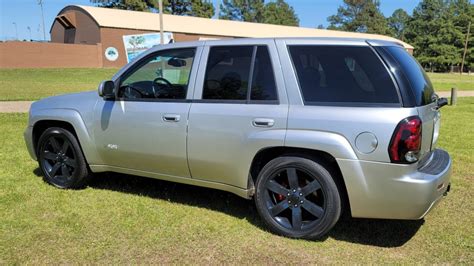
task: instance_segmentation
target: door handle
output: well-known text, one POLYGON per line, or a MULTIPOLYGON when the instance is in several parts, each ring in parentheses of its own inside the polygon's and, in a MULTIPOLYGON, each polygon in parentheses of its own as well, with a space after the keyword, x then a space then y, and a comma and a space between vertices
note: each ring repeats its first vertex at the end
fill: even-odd
POLYGON ((163 121, 166 122, 179 122, 180 120, 180 115, 176 114, 164 114, 162 117, 163 121))
POLYGON ((273 119, 263 118, 255 118, 252 122, 253 126, 258 127, 273 127, 274 125, 274 121, 273 119))

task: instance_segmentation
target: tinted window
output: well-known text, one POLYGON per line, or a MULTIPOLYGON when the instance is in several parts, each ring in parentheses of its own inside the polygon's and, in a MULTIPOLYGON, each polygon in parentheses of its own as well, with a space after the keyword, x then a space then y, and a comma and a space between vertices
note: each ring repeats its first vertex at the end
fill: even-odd
POLYGON ((305 104, 326 102, 337 103, 375 104, 380 103, 399 103, 399 98, 395 87, 389 73, 376 55, 369 47, 341 46, 290 46, 289 50, 294 65, 305 104))
POLYGON ((192 65, 195 52, 195 48, 190 49, 184 49, 170 50, 159 52, 139 62, 137 66, 131 71, 125 74, 121 79, 119 91, 119 98, 126 99, 185 99, 192 65))
POLYGON ((434 89, 430 80, 421 66, 416 60, 416 59, 403 49, 403 48, 394 46, 392 47, 384 47, 395 59, 401 67, 400 69, 408 80, 410 84, 410 86, 415 98, 415 104, 419 106, 431 103, 433 101, 432 97, 434 93, 434 89))
POLYGON ((253 46, 225 46, 221 47, 211 47, 206 69, 205 79, 202 99, 221 100, 246 100, 248 87, 251 62, 253 51, 253 46))
POLYGON ((257 49, 257 53, 256 55, 254 69, 252 77, 251 100, 277 100, 277 95, 274 75, 270 57, 267 46, 259 46, 257 49))

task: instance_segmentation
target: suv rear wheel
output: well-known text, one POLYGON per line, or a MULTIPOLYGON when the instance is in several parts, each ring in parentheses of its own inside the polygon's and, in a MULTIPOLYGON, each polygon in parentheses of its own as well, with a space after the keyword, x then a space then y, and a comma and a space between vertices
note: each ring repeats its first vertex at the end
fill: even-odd
POLYGON ((330 173, 321 165, 316 162, 306 158, 285 156, 276 158, 267 163, 261 171, 257 179, 256 192, 254 197, 257 209, 264 221, 273 232, 288 237, 295 238, 318 239, 326 235, 339 219, 341 211, 341 201, 338 189, 330 173))
POLYGON ((66 129, 55 127, 51 128, 48 128, 41 136, 38 142, 38 160, 41 171, 42 170, 45 181, 59 188, 78 188, 83 187, 88 179, 89 175, 88 167, 78 142, 74 135, 66 129))

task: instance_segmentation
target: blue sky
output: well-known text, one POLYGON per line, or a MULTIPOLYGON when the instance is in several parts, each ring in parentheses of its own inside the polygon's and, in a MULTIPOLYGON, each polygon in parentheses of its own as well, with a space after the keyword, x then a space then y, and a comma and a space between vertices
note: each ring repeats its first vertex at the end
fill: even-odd
MULTIPOLYGON (((41 25, 41 10, 36 0, 0 0, 0 40, 16 39, 15 22, 18 33, 18 39, 30 39, 30 32, 27 27, 31 28, 31 37, 36 40, 41 40, 43 36, 41 25)), ((305 27, 315 27, 320 24, 327 26, 327 17, 337 12, 337 8, 341 5, 342 0, 287 0, 288 3, 293 6, 300 20, 300 26, 305 27)), ((49 39, 49 30, 54 18, 63 7, 73 4, 86 5, 92 5, 89 0, 43 0, 46 38, 49 39)), ((414 0, 381 0, 381 9, 385 16, 390 16, 395 9, 402 8, 406 10, 409 14, 420 1, 414 0)), ((215 4, 219 0, 213 0, 215 4)))

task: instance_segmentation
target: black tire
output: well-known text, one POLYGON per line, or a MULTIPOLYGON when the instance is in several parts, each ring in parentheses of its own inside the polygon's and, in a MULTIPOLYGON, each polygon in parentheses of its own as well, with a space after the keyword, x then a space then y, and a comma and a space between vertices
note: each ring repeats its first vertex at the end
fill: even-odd
POLYGON ((301 238, 314 240, 323 238, 337 222, 341 214, 341 198, 336 185, 329 171, 321 165, 312 160, 299 157, 286 156, 276 158, 267 163, 260 172, 256 184, 256 192, 254 196, 256 207, 263 220, 273 233, 292 238, 301 238))
POLYGON ((66 129, 55 127, 47 129, 41 136, 38 142, 37 151, 39 166, 43 174, 44 180, 48 183, 56 187, 64 189, 74 189, 81 188, 85 186, 90 176, 87 164, 79 144, 74 135, 66 129))

